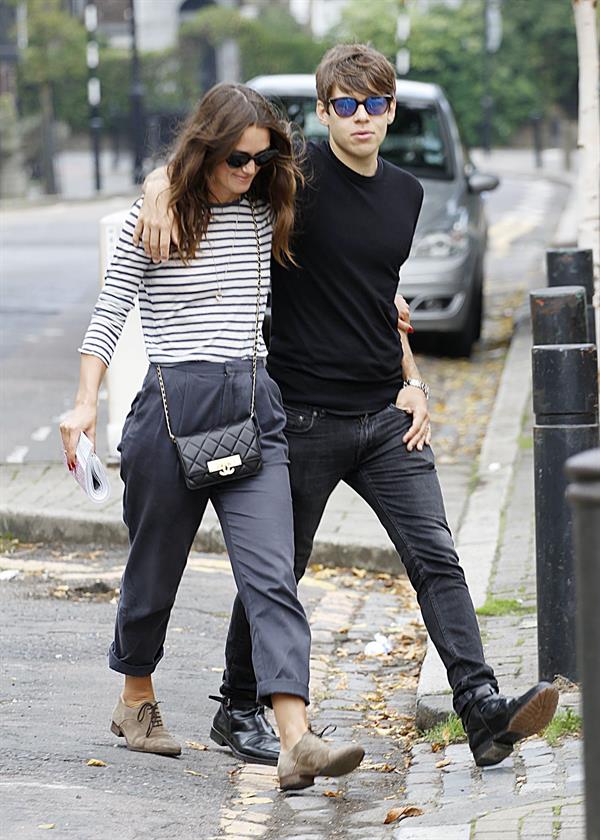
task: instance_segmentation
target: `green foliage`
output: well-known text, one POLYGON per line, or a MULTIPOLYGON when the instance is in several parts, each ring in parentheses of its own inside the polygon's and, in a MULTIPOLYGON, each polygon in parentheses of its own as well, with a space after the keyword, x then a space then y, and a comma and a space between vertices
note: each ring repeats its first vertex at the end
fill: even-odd
POLYGON ((313 72, 322 54, 329 44, 313 39, 286 10, 280 7, 267 6, 256 20, 244 18, 237 10, 221 7, 209 7, 198 12, 193 19, 185 22, 180 29, 181 52, 183 64, 182 80, 185 88, 196 99, 204 92, 195 80, 199 77, 197 68, 204 59, 207 48, 215 48, 229 38, 236 38, 239 42, 242 78, 247 79, 259 74, 293 73, 313 72))
MULTIPOLYGON (((502 0, 503 38, 499 51, 491 57, 494 141, 502 143, 509 142, 515 130, 528 121, 533 112, 548 113, 553 105, 558 105, 570 115, 575 117, 577 97, 577 52, 571 3, 565 2, 549 3, 545 0, 502 0)), ((426 13, 420 13, 417 7, 411 7, 411 33, 407 44, 411 55, 411 68, 408 78, 437 83, 447 92, 467 143, 471 145, 480 143, 484 68, 483 41, 483 0, 464 0, 458 8, 450 9, 443 5, 432 5, 426 13)), ((403 5, 402 0, 378 0, 376 15, 372 13, 372 7, 360 0, 351 0, 335 33, 339 40, 369 42, 393 61, 397 47, 395 43, 395 20, 403 5)))
POLYGON ((395 37, 397 16, 405 8, 404 0, 377 0, 375 11, 372 5, 361 0, 351 0, 343 10, 341 22, 335 29, 333 34, 336 41, 347 43, 357 42, 364 43, 370 43, 394 62, 397 49, 395 37))
POLYGON ((446 746, 450 744, 462 742, 466 740, 466 735, 460 718, 453 713, 448 716, 446 720, 427 730, 423 734, 423 739, 435 745, 439 745, 446 746))
MULTIPOLYGON (((405 8, 405 0, 377 0, 375 7, 361 0, 349 0, 340 23, 326 40, 315 39, 291 16, 283 4, 263 3, 257 19, 247 19, 237 9, 214 5, 203 9, 181 26, 179 45, 174 49, 140 56, 147 110, 187 110, 205 91, 214 48, 231 38, 239 42, 242 78, 263 74, 313 72, 324 51, 335 41, 368 41, 393 60, 396 50, 395 36, 397 15, 405 8)), ((548 113, 558 106, 572 116, 576 115, 577 87, 577 54, 571 3, 542 0, 503 0, 503 42, 491 60, 495 142, 509 142, 516 129, 526 123, 533 112, 548 113)), ((436 82, 447 91, 468 144, 478 144, 480 137, 483 88, 483 0, 465 0, 456 10, 433 4, 425 15, 409 4, 413 24, 408 44, 411 55, 410 78, 436 82)), ((39 110, 38 93, 40 84, 52 85, 56 115, 77 130, 86 129, 88 117, 85 51, 86 34, 82 22, 65 12, 63 0, 27 0, 29 44, 18 67, 20 105, 26 114, 39 110)), ((129 53, 101 46, 99 72, 102 88, 102 112, 106 122, 129 112, 129 53)))
POLYGON ((580 735, 582 730, 582 718, 569 707, 556 713, 553 719, 543 732, 543 736, 551 746, 555 746, 562 737, 570 735, 580 735))
POLYGON ((496 599, 488 597, 484 605, 476 610, 476 613, 481 616, 501 616, 515 614, 528 614, 536 611, 535 606, 526 606, 520 601, 513 599, 496 599))
POLYGON ((66 13, 60 0, 27 0, 28 45, 18 65, 19 94, 24 112, 31 113, 39 109, 39 87, 47 83, 52 87, 56 117, 72 124, 80 123, 87 109, 86 78, 87 74, 85 53, 86 47, 86 32, 81 22, 66 13))

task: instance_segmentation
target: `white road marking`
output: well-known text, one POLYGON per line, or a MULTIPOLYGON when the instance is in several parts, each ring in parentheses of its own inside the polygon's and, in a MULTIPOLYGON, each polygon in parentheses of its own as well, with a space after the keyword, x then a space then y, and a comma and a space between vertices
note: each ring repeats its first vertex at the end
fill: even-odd
POLYGON ((22 463, 29 450, 29 447, 23 446, 19 446, 14 449, 6 458, 6 463, 22 463))
POLYGON ((32 440, 38 442, 42 442, 46 440, 51 433, 52 427, 50 426, 43 426, 35 430, 31 435, 32 440))

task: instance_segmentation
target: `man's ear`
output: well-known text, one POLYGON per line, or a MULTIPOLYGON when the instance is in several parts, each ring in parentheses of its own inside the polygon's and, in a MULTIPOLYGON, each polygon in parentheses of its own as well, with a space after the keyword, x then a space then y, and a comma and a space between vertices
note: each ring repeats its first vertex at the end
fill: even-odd
POLYGON ((395 117, 396 107, 397 101, 395 97, 391 101, 388 111, 387 116, 387 120, 389 126, 393 123, 395 117))
POLYGON ((319 120, 324 126, 329 126, 329 115, 324 103, 318 99, 316 107, 316 113, 319 120))

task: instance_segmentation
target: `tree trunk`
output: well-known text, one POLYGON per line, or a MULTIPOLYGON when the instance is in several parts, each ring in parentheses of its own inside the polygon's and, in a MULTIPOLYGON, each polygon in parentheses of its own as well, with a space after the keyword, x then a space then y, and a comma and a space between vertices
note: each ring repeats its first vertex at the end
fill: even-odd
POLYGON ((50 84, 47 81, 41 84, 40 93, 40 98, 42 118, 42 170, 44 187, 46 194, 56 194, 58 191, 55 171, 54 156, 55 152, 54 145, 54 115, 52 91, 50 84))
POLYGON ((600 111, 598 87, 599 82, 598 41, 596 26, 596 14, 597 0, 572 0, 575 19, 578 50, 579 74, 579 122, 578 145, 580 152, 579 188, 580 212, 579 217, 578 248, 593 250, 595 292, 594 296, 596 335, 600 350, 600 111))

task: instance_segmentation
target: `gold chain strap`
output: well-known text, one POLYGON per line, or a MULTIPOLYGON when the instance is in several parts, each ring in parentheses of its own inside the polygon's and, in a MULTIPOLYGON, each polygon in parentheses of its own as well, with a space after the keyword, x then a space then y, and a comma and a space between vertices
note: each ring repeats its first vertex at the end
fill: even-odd
MULTIPOLYGON (((258 343, 259 339, 260 300, 262 272, 261 271, 261 250, 260 239, 256 217, 254 204, 251 200, 250 204, 255 233, 257 247, 258 273, 255 327, 255 334, 253 352, 252 385, 252 391, 250 417, 254 417, 255 405, 258 343)), ((172 432, 171 428, 165 389, 160 365, 156 364, 168 433, 171 440, 175 444, 175 437, 172 432)))
POLYGON ((257 358, 259 335, 260 302, 261 286, 261 249, 260 240, 254 205, 251 200, 250 204, 255 233, 257 249, 258 275, 257 290, 255 336, 253 352, 252 390, 250 418, 254 417, 255 405, 256 379, 257 367, 257 358))
POLYGON ((156 366, 164 409, 165 417, 169 436, 173 443, 175 443, 175 437, 172 432, 170 424, 168 408, 167 404, 165 388, 161 370, 160 365, 157 364, 156 366))

